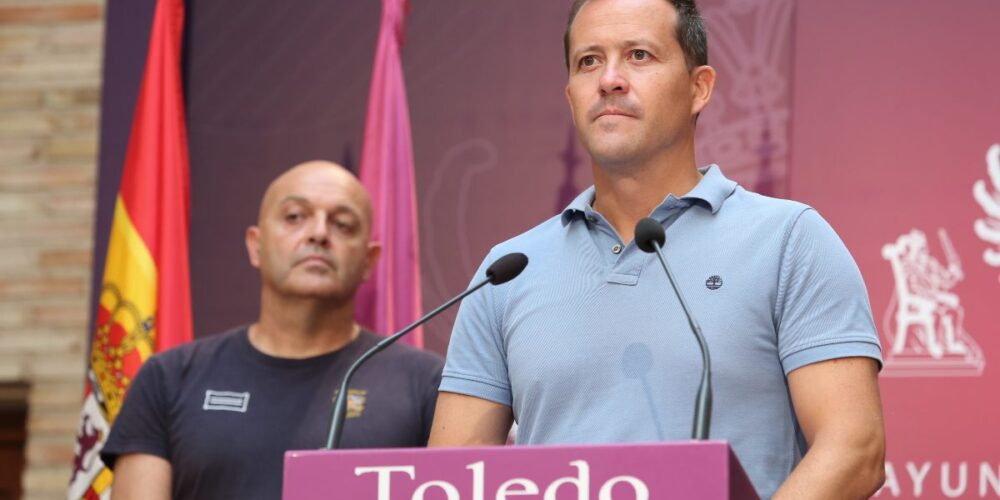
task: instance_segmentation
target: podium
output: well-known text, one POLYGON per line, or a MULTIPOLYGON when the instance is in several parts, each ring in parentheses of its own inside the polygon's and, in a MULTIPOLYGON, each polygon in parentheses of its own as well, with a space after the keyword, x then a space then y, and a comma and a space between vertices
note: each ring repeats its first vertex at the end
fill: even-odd
POLYGON ((283 499, 288 500, 496 500, 529 498, 551 500, 650 500, 683 499, 714 500, 759 498, 726 441, 690 441, 688 442, 560 446, 509 446, 466 448, 416 448, 290 451, 284 456, 283 499))

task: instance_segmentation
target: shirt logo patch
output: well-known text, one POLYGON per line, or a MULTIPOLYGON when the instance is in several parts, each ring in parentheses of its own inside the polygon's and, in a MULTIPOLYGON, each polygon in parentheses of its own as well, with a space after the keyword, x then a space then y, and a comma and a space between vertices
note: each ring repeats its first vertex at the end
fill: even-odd
MULTIPOLYGON (((357 418, 361 416, 365 408, 367 392, 367 390, 361 389, 348 389, 346 418, 357 418)), ((334 391, 333 400, 336 400, 339 390, 334 391)))
POLYGON ((717 275, 713 275, 708 278, 705 282, 706 287, 710 290, 716 290, 722 287, 723 281, 721 277, 717 275))
POLYGON ((210 411, 231 411, 235 412, 246 413, 250 396, 250 392, 238 392, 224 391, 206 390, 203 406, 203 410, 210 411))

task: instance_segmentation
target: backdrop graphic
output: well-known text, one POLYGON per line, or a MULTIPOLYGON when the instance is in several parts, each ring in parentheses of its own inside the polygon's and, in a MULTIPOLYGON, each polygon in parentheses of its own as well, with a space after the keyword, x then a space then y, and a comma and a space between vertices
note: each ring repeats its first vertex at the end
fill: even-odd
MULTIPOLYGON (((720 75, 713 101, 699 121, 698 162, 715 162, 747 188, 810 203, 833 224, 852 251, 865 277, 887 359, 882 385, 889 435, 890 482, 880 497, 923 498, 1000 496, 1000 403, 994 366, 1000 353, 997 328, 1000 176, 989 153, 1000 140, 998 83, 1000 38, 994 34, 1000 6, 995 0, 960 0, 944 5, 927 0, 814 2, 787 0, 707 0, 700 2, 710 30, 710 58, 720 75)), ((426 311, 465 287, 488 248, 555 214, 575 194, 590 184, 589 160, 575 138, 563 92, 566 80, 561 41, 569 1, 514 0, 484 3, 461 0, 414 0, 402 56, 411 114, 419 216, 423 303, 426 311)), ((192 186, 191 263, 196 337, 208 335, 256 317, 257 277, 244 259, 243 230, 255 219, 258 200, 267 182, 287 166, 316 157, 357 165, 379 15, 378 3, 365 0, 288 0, 189 0, 185 51, 192 186)), ((108 191, 105 156, 116 151, 115 110, 134 100, 134 90, 106 96, 102 141, 102 193, 108 191)), ((115 12, 141 9, 143 2, 109 1, 109 39, 124 47, 129 27, 115 12)), ((109 47, 109 87, 130 89, 129 52, 109 47)), ((443 352, 454 315, 454 310, 425 327, 425 346, 443 352)), ((145 32, 127 47, 143 47, 145 32)))
POLYGON ((1000 399, 998 395, 1000 356, 1000 328, 997 320, 1000 289, 996 264, 997 186, 995 144, 1000 143, 999 41, 995 25, 1000 5, 990 1, 951 2, 946 9, 933 1, 857 2, 800 2, 796 19, 790 195, 817 207, 845 239, 865 277, 886 360, 881 383, 888 433, 888 480, 880 498, 1000 497, 1000 399))

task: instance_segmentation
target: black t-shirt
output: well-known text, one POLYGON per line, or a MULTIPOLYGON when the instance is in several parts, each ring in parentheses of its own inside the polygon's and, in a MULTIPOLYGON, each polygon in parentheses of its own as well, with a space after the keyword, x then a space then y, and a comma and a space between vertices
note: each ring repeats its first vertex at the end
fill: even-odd
MULTIPOLYGON (((306 359, 275 358, 259 352, 250 344, 246 326, 175 348, 148 359, 136 377, 101 452, 101 459, 113 469, 116 457, 131 453, 153 454, 172 462, 174 499, 280 498, 284 451, 324 447, 333 398, 350 364, 382 338, 364 330, 354 342, 337 351, 306 359)), ((443 362, 437 355, 397 343, 377 354, 356 372, 349 387, 348 413, 341 441, 343 448, 424 447, 428 439, 443 362)))

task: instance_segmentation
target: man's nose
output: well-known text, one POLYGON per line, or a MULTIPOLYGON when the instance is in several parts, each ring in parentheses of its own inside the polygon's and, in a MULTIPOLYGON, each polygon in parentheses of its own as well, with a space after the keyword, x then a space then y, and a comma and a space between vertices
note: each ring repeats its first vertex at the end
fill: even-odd
POLYGON ((329 245, 330 239, 329 233, 330 229, 326 217, 315 217, 309 227, 309 243, 326 247, 325 246, 329 245))
POLYGON ((629 83, 619 61, 609 61, 605 66, 602 71, 599 84, 600 86, 600 91, 602 95, 615 94, 623 94, 629 92, 629 83))

